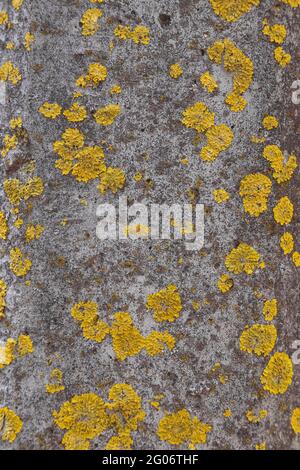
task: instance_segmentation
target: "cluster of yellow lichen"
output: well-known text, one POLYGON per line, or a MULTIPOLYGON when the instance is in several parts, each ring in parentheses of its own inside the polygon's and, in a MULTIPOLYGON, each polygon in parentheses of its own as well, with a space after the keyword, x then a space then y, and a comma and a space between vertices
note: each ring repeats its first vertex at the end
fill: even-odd
POLYGON ((209 0, 213 8, 214 12, 225 20, 229 22, 234 22, 240 19, 244 15, 250 11, 254 6, 258 6, 261 0, 209 0))
POLYGON ((201 85, 210 93, 212 93, 218 89, 218 85, 215 79, 211 73, 207 71, 200 76, 199 80, 201 85))
POLYGON ((246 99, 242 96, 249 88, 253 80, 254 69, 252 61, 231 41, 225 38, 223 41, 218 41, 208 48, 208 56, 210 60, 220 65, 223 63, 224 68, 233 75, 233 87, 230 93, 226 97, 225 102, 233 112, 239 112, 243 110, 247 104, 246 99))
POLYGON ((8 61, 4 62, 0 68, 0 81, 6 81, 10 82, 14 85, 16 85, 22 80, 22 76, 19 70, 12 62, 8 61))
POLYGON ((3 185, 6 195, 11 203, 12 204, 18 206, 21 201, 26 201, 31 198, 40 196, 44 192, 44 187, 42 179, 38 177, 33 177, 35 178, 29 179, 26 183, 22 183, 18 178, 9 179, 5 180, 3 185))
POLYGON ((59 158, 56 160, 55 167, 58 168, 63 175, 71 174, 77 181, 86 183, 94 179, 101 180, 98 187, 100 192, 104 192, 108 189, 115 192, 123 187, 125 182, 125 175, 121 169, 107 167, 104 161, 105 157, 104 153, 101 147, 97 146, 90 147, 84 145, 85 141, 85 137, 83 133, 77 129, 68 128, 62 135, 62 140, 54 142, 53 149, 59 158))
MULTIPOLYGON (((265 18, 263 21, 263 34, 269 38, 270 42, 281 45, 285 41, 287 33, 285 26, 282 24, 277 24, 269 25, 268 21, 265 18)), ((291 55, 285 52, 281 46, 277 46, 274 51, 274 57, 281 67, 284 67, 290 63, 291 59, 291 55)))
POLYGON ((270 179, 266 176, 260 173, 250 174, 246 176, 241 180, 240 187, 240 195, 243 199, 244 210, 252 216, 257 217, 262 213, 267 210, 267 205, 269 196, 271 192, 272 187, 272 183, 270 179))
POLYGON ((96 87, 107 78, 107 68, 99 63, 93 63, 89 65, 88 69, 88 73, 84 75, 79 77, 76 81, 76 86, 85 88, 88 87, 96 87))
POLYGON ((80 22, 82 26, 82 35, 85 36, 91 36, 95 34, 98 30, 99 29, 99 25, 98 20, 102 17, 103 13, 100 9, 96 8, 91 8, 87 10, 86 10, 82 16, 80 22))
POLYGON ((291 418, 291 426, 293 430, 296 434, 299 434, 300 432, 300 409, 299 407, 294 409, 291 418))
POLYGON ((150 41, 150 37, 149 34, 150 32, 148 27, 141 25, 137 26, 133 29, 128 26, 119 25, 114 31, 115 36, 122 40, 132 40, 134 43, 144 45, 148 45, 150 41))
POLYGON ((263 315, 265 320, 267 321, 271 321, 276 317, 278 313, 278 309, 277 300, 278 299, 274 298, 270 300, 266 300, 264 303, 263 310, 263 315))
POLYGON ((244 243, 240 243, 237 248, 232 249, 232 250, 227 256, 225 260, 225 265, 228 270, 233 273, 238 274, 245 273, 251 276, 255 270, 255 269, 259 268, 263 269, 265 266, 264 262, 261 262, 261 257, 259 253, 252 247, 244 243))
POLYGON ((0 238, 1 238, 6 241, 7 235, 9 231, 7 220, 5 215, 4 212, 0 212, 0 238))
POLYGON ((234 282, 232 278, 227 274, 222 274, 218 280, 217 285, 219 289, 222 293, 226 293, 230 291, 234 285, 234 282))
POLYGON ((263 120, 262 122, 265 129, 270 131, 270 130, 274 129, 278 127, 279 123, 276 117, 275 116, 267 115, 266 115, 263 120))
POLYGON ((44 227, 42 225, 38 224, 37 225, 29 224, 26 229, 25 234, 25 239, 28 244, 31 241, 38 240, 42 235, 44 231, 44 227))
POLYGON ((102 342, 107 335, 111 335, 113 349, 118 359, 122 361, 128 357, 137 355, 144 349, 150 356, 154 356, 163 352, 167 346, 171 351, 175 345, 175 339, 167 332, 152 331, 148 336, 143 336, 134 324, 131 315, 126 312, 118 312, 114 314, 114 320, 110 326, 99 318, 98 309, 98 305, 95 302, 89 301, 85 302, 80 302, 73 307, 70 314, 80 323, 82 329, 83 335, 86 339, 98 342, 102 342))
POLYGON ((10 268, 15 275, 19 277, 24 277, 30 271, 32 264, 31 260, 27 258, 26 257, 19 248, 14 248, 10 250, 10 268))
POLYGON ((277 223, 281 225, 286 225, 290 223, 292 219, 294 211, 294 208, 292 203, 288 197, 286 196, 285 196, 281 198, 273 209, 274 218, 277 223))
POLYGON ((195 449, 195 446, 199 444, 206 444, 207 434, 212 430, 212 426, 209 425, 202 422, 196 417, 192 417, 188 410, 183 409, 175 413, 167 414, 160 420, 157 431, 157 434, 161 440, 165 441, 173 445, 188 445, 188 449, 195 449))
POLYGON ((29 335, 20 335, 16 340, 12 338, 8 338, 4 344, 0 344, 0 369, 1 369, 11 364, 15 360, 20 357, 26 356, 34 351, 33 344, 29 335))
POLYGON ((55 368, 51 371, 50 376, 50 383, 47 383, 45 387, 47 393, 51 394, 58 393, 63 390, 66 388, 65 387, 62 382, 63 380, 63 374, 61 370, 57 368, 55 368))
POLYGON ((96 122, 101 125, 106 126, 113 124, 115 120, 119 115, 121 111, 121 109, 120 105, 116 104, 110 104, 100 108, 95 112, 94 117, 96 122))
POLYGON ((2 279, 0 279, 0 319, 3 318, 4 318, 5 314, 6 298, 7 290, 7 286, 4 280, 2 279))
POLYGON ((272 394, 281 394, 285 393, 289 386, 291 385, 293 376, 293 364, 291 359, 286 353, 282 352, 276 352, 271 358, 268 363, 262 374, 260 379, 264 389, 272 394))
POLYGON ((152 310, 154 319, 158 322, 168 321, 173 322, 178 318, 182 310, 182 303, 180 295, 177 290, 176 286, 170 283, 166 288, 159 291, 153 294, 148 295, 146 304, 147 308, 152 310))
POLYGON ((130 385, 124 384, 116 384, 109 391, 109 401, 107 402, 94 393, 87 393, 80 395, 75 395, 71 400, 64 403, 59 410, 53 412, 54 423, 61 429, 66 430, 62 442, 66 450, 88 450, 90 447, 90 441, 101 435, 107 430, 111 430, 116 434, 110 438, 106 446, 106 450, 113 450, 130 449, 133 443, 132 432, 137 430, 139 423, 144 420, 145 414, 141 405, 141 398, 130 385))
POLYGON ((171 65, 169 69, 169 74, 171 78, 177 79, 183 74, 183 70, 179 63, 175 63, 171 65))
POLYGON ((192 106, 187 108, 183 113, 183 117, 181 121, 186 127, 194 129, 200 133, 204 133, 207 139, 207 145, 200 151, 200 157, 205 161, 214 161, 220 153, 228 149, 232 142, 234 137, 232 130, 226 124, 215 125, 215 114, 211 111, 208 108, 203 102, 197 102, 192 106))
POLYGON ((23 423, 19 416, 12 410, 7 407, 0 407, 0 434, 2 441, 7 441, 11 443, 15 440, 17 436, 22 429, 23 423))
POLYGON ((274 325, 255 324, 255 325, 245 328, 240 337, 240 350, 245 351, 249 353, 253 353, 259 356, 262 355, 266 356, 272 351, 275 345, 277 338, 277 331, 274 325))
POLYGON ((297 167, 298 167, 296 155, 292 154, 286 159, 281 149, 276 145, 267 145, 264 149, 263 153, 263 157, 269 162, 273 172, 272 177, 280 184, 289 181, 292 177, 297 167))
POLYGON ((257 424, 257 423, 261 422, 261 420, 266 418, 268 415, 268 411, 263 409, 261 411, 260 409, 258 415, 253 412, 253 410, 249 410, 246 412, 246 416, 249 422, 257 424))

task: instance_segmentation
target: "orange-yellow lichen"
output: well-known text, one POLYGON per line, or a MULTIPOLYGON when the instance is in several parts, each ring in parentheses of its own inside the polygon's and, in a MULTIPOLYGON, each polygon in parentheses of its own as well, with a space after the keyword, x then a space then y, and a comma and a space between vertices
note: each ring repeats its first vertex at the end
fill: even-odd
POLYGON ((207 72, 203 73, 199 78, 200 83, 209 93, 213 93, 214 91, 218 89, 218 85, 214 77, 210 73, 208 70, 207 72))
POLYGON ((240 350, 253 354, 253 353, 259 356, 262 355, 266 356, 272 351, 275 345, 277 338, 277 331, 274 325, 255 324, 255 325, 245 328, 240 337, 240 350))
POLYGON ((102 17, 103 13, 100 9, 96 8, 91 8, 87 10, 86 10, 84 14, 82 16, 80 22, 82 26, 82 35, 85 36, 91 36, 95 34, 98 30, 99 28, 98 20, 102 17))
POLYGON ((122 92, 122 88, 118 85, 115 85, 111 87, 110 92, 111 95, 118 94, 120 94, 122 92))
POLYGON ((12 5, 15 10, 18 11, 21 7, 24 1, 25 0, 11 0, 12 5))
POLYGON ((262 384, 264 389, 265 390, 272 394, 281 394, 285 393, 289 386, 291 385, 293 376, 293 364, 290 358, 286 353, 282 352, 276 352, 269 361, 260 378, 262 384))
POLYGON ((65 387, 62 383, 63 378, 63 374, 61 370, 57 368, 55 368, 51 371, 50 376, 50 383, 47 383, 45 387, 47 393, 51 394, 58 393, 63 390, 66 388, 65 387))
POLYGON ((277 300, 278 299, 274 298, 273 299, 265 301, 264 303, 263 310, 263 315, 266 321, 271 321, 276 317, 278 313, 278 309, 277 300))
POLYGON ((54 423, 60 428, 67 431, 62 439, 62 443, 67 450, 89 450, 91 440, 99 436, 105 431, 112 428, 116 435, 111 437, 106 446, 107 449, 112 450, 130 449, 133 442, 131 436, 131 432, 137 430, 139 423, 144 420, 145 414, 141 406, 141 399, 131 386, 126 384, 116 384, 109 390, 109 401, 105 402, 97 395, 93 393, 87 393, 75 396, 69 401, 64 403, 58 412, 54 411, 53 414, 54 423))
POLYGON ((43 193, 44 189, 43 181, 39 177, 35 177, 31 179, 29 179, 26 183, 22 183, 19 179, 9 179, 5 180, 3 186, 4 186, 4 190, 8 198, 13 205, 19 205, 22 200, 26 201, 32 197, 38 197, 43 193))
POLYGON ((284 195, 279 201, 275 207, 273 208, 274 218, 277 223, 281 225, 286 225, 290 223, 293 217, 294 208, 292 203, 288 197, 284 195))
POLYGON ((252 216, 257 217, 262 213, 267 210, 267 205, 269 196, 271 192, 272 187, 272 183, 270 179, 266 176, 260 173, 250 174, 246 176, 241 180, 240 187, 240 195, 243 199, 244 210, 252 216))
POLYGON ((227 256, 225 260, 225 265, 228 270, 236 274, 240 274, 244 272, 249 275, 253 274, 256 268, 264 268, 264 263, 260 262, 261 257, 259 253, 252 247, 244 243, 240 243, 237 248, 234 248, 227 256))
POLYGON ((9 232, 7 220, 5 215, 4 212, 0 212, 0 238, 4 240, 6 240, 8 232, 9 232))
POLYGON ((126 180, 124 172, 120 169, 118 168, 106 167, 102 173, 100 175, 100 182, 98 186, 98 189, 100 193, 104 193, 108 190, 110 190, 114 193, 123 188, 126 180))
POLYGON ((17 354, 21 357, 22 357, 33 352, 34 351, 34 347, 31 339, 29 335, 19 335, 16 346, 17 348, 17 354))
POLYGON ((61 114, 62 108, 59 104, 55 103, 52 103, 46 102, 39 108, 39 111, 43 116, 51 119, 55 119, 57 117, 61 114))
POLYGON ((229 148, 234 138, 234 135, 232 131, 228 126, 224 124, 211 126, 205 133, 207 140, 207 145, 201 150, 200 154, 200 158, 205 161, 211 162, 215 160, 219 155, 222 152, 229 148))
POLYGON ((179 63, 173 63, 169 68, 169 73, 170 77, 174 79, 178 79, 183 74, 183 70, 179 63))
POLYGON ((31 241, 37 240, 40 238, 44 231, 44 227, 42 225, 38 224, 37 225, 29 224, 26 229, 25 235, 25 239, 27 243, 31 241))
POLYGON ((81 122, 85 120, 87 116, 87 111, 85 107, 85 106, 78 104, 80 103, 74 102, 71 107, 63 112, 63 114, 68 121, 71 122, 81 122))
POLYGON ((281 236, 280 241, 280 246, 283 251, 284 255, 288 255, 289 254, 293 251, 294 247, 294 240, 293 236, 290 232, 286 232, 281 236))
POLYGON ((119 115, 121 111, 121 109, 120 105, 116 104, 110 104, 106 106, 101 108, 100 108, 95 112, 94 117, 96 122, 101 125, 106 126, 111 125, 119 115))
POLYGON ((10 250, 10 268, 15 275, 19 277, 23 277, 24 276, 30 271, 32 264, 32 263, 29 259, 25 257, 21 250, 18 248, 14 248, 10 250))
POLYGON ((166 288, 159 291, 153 294, 148 295, 146 305, 147 308, 152 310, 155 321, 160 322, 166 321, 173 322, 178 318, 182 310, 182 303, 181 298, 176 286, 170 283, 166 288))
POLYGON ((296 267, 300 267, 300 253, 296 251, 295 251, 292 256, 292 260, 294 264, 296 267))
POLYGON ((283 69, 284 68, 291 62, 291 56, 289 53, 285 52, 283 48, 280 46, 274 50, 274 55, 275 59, 283 69))
POLYGON ((22 76, 19 70, 12 62, 8 61, 4 63, 3 63, 1 67, 0 68, 0 81, 8 81, 12 83, 13 85, 17 85, 22 79, 22 76))
POLYGON ((261 420, 266 418, 268 415, 268 411, 263 409, 259 411, 259 412, 257 416, 253 411, 254 410, 249 410, 246 412, 246 416, 249 422, 257 424, 257 423, 261 422, 261 420))
POLYGON ((33 352, 34 350, 33 344, 29 335, 20 335, 16 340, 12 338, 8 338, 4 344, 0 344, 0 369, 1 369, 11 364, 15 360, 19 357, 23 357, 33 352))
POLYGON ((273 177, 279 184, 287 181, 291 179, 295 171, 298 166, 297 161, 296 155, 292 154, 286 160, 283 153, 280 148, 276 145, 267 145, 264 149, 263 153, 263 157, 270 163, 270 165, 273 170, 273 177))
POLYGON ((273 42, 277 44, 281 44, 283 43, 285 39, 287 34, 286 29, 284 25, 280 24, 269 25, 267 20, 265 18, 263 21, 263 34, 269 37, 270 42, 273 42))
POLYGON ((222 293, 226 293, 230 291, 232 288, 234 284, 233 279, 227 274, 222 274, 218 280, 217 285, 219 289, 222 293))
POLYGON ((264 127, 266 130, 270 130, 274 129, 278 127, 279 123, 276 117, 274 116, 268 115, 266 116, 265 116, 262 122, 264 127))
POLYGON ((6 134, 3 139, 3 149, 2 147, 1 153, 2 157, 6 157, 10 150, 15 150, 18 144, 18 139, 16 135, 12 135, 6 134))
POLYGON ((0 12, 0 25, 6 25, 8 23, 9 17, 7 11, 3 10, 2 10, 0 12))
POLYGON ((15 440, 17 436, 22 429, 23 423, 19 416, 12 410, 7 407, 0 407, 0 434, 2 441, 7 441, 11 443, 15 440))
POLYGON ((122 40, 131 40, 135 43, 137 44, 148 45, 150 41, 149 30, 150 29, 145 26, 141 25, 136 26, 133 30, 128 26, 119 25, 114 31, 115 36, 122 40))
POLYGON ((249 88, 253 80, 254 68, 252 61, 231 41, 225 38, 224 40, 215 42, 208 50, 208 56, 210 60, 220 65, 222 64, 222 58, 225 70, 233 74, 233 87, 230 93, 226 97, 225 102, 233 112, 239 112, 243 110, 247 104, 246 99, 242 96, 249 88))
POLYGON ((5 317, 6 298, 7 290, 7 285, 3 279, 0 279, 0 319, 5 317))
POLYGON ((25 49, 29 52, 31 51, 33 43, 35 42, 35 35, 29 32, 26 32, 24 36, 24 42, 23 42, 25 49))
POLYGON ((282 2, 286 4, 287 4, 293 8, 295 8, 300 7, 300 0, 279 0, 282 2))
POLYGON ((89 65, 87 74, 79 77, 76 81, 76 86, 85 88, 88 87, 96 87, 107 78, 108 73, 107 72, 107 68, 99 63, 93 63, 89 65))
POLYGON ((17 118, 12 118, 9 123, 11 129, 13 130, 22 128, 23 122, 21 117, 15 117, 17 118))
POLYGON ((223 189, 217 189, 213 191, 213 195, 215 200, 218 204, 220 204, 229 200, 229 195, 227 191, 223 189))
POLYGON ((178 412, 167 414, 161 419, 158 426, 157 433, 160 439, 174 445, 188 445, 188 449, 195 449, 195 446, 199 444, 206 444, 207 434, 212 430, 212 426, 209 425, 202 422, 196 417, 193 418, 187 409, 183 409, 178 412))
POLYGON ((108 335, 110 331, 109 327, 106 323, 99 319, 98 312, 98 306, 95 302, 91 301, 85 302, 80 302, 73 307, 71 311, 71 314, 76 320, 80 322, 83 333, 83 335, 86 339, 98 342, 102 342, 107 335, 108 335))
POLYGON ((298 407, 293 410, 291 418, 291 426, 293 430, 296 434, 300 433, 300 407, 298 407))
POLYGON ((205 104, 201 102, 197 102, 192 106, 187 108, 183 113, 183 117, 181 121, 187 128, 191 128, 201 133, 206 132, 209 128, 213 126, 215 121, 215 114, 209 110, 205 104))
POLYGON ((240 18, 251 10, 254 6, 258 6, 261 0, 209 0, 212 6, 215 13, 216 14, 221 17, 225 20, 229 22, 235 22, 240 19, 240 18))

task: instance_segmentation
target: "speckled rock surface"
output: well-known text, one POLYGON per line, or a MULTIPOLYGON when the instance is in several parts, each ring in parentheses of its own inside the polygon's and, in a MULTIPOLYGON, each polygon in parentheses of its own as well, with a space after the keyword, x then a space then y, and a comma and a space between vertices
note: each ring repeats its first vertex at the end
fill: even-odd
MULTIPOLYGON (((2 2, 13 26, 0 25, 1 63, 8 60, 18 67, 22 76, 21 84, 0 81, 1 135, 10 134, 9 120, 21 115, 26 133, 1 161, 1 205, 10 229, 6 240, 1 239, 1 277, 7 285, 5 318, 0 319, 0 341, 29 334, 34 347, 34 352, 17 358, 0 370, 0 406, 13 410, 23 420, 23 428, 12 442, 0 440, 1 449, 63 449, 61 442, 65 431, 54 424, 52 413, 76 395, 95 393, 107 402, 110 387, 125 382, 140 396, 145 416, 132 433, 132 449, 188 449, 188 441, 175 445, 157 435, 158 422, 167 414, 184 409, 212 427, 204 443, 195 448, 212 449, 252 449, 265 443, 267 449, 300 449, 300 440, 290 425, 293 410, 299 406, 300 365, 293 363, 293 380, 284 394, 273 394, 263 389, 260 377, 270 358, 277 351, 293 356, 295 340, 300 340, 299 309, 300 302, 299 271, 290 255, 284 256, 279 240, 285 230, 291 232, 299 252, 299 170, 286 182, 280 185, 273 179, 269 163, 262 156, 265 145, 276 144, 288 155, 293 153, 299 158, 300 106, 292 103, 292 83, 299 78, 300 10, 275 0, 266 0, 235 22, 228 22, 213 12, 210 0, 107 0, 101 4, 93 4, 86 0, 26 0, 17 12, 9 1, 2 2), (100 241, 96 236, 96 207, 103 202, 118 203, 119 195, 127 196, 129 201, 166 204, 198 202, 205 205, 205 243, 201 251, 186 251, 183 241, 100 241), (84 338, 79 324, 71 315, 71 308, 80 301, 95 301, 99 307, 99 317, 110 325, 116 312, 129 312, 137 328, 146 336, 153 330, 168 331, 176 340, 175 348, 150 357, 145 350, 122 361, 117 358, 110 336, 98 343, 84 338), (81 129, 89 146, 102 146, 107 166, 122 168, 126 177, 125 187, 115 194, 110 191, 100 195, 96 179, 84 184, 56 169, 53 145, 68 127, 81 129), (243 111, 234 114, 223 101, 231 86, 232 76, 208 58, 207 50, 214 42, 228 38, 252 60, 254 67, 253 81, 244 96, 248 103, 243 111), (210 163, 198 158, 206 137, 181 124, 182 111, 200 101, 215 113, 216 123, 229 125, 234 134, 233 144, 210 163), (278 331, 274 350, 266 357, 240 351, 239 338, 246 325, 267 324, 262 314, 264 302, 276 298, 279 312, 272 322, 278 331), (226 271, 225 258, 241 241, 258 250, 266 266, 250 275, 229 273, 234 282, 233 288, 225 294, 218 289, 217 280, 226 271), (245 212, 239 192, 240 180, 249 173, 263 173, 273 181, 267 210, 258 217, 252 217, 245 212), (148 295, 165 288, 170 284, 176 285, 184 308, 174 322, 157 323, 146 305, 148 295), (4 179, 19 178, 23 183, 35 175, 43 179, 44 194, 20 204, 17 216, 3 188, 4 179), (292 57, 291 63, 283 69, 274 59, 275 44, 262 34, 262 20, 286 25, 287 37, 282 46, 292 57), (53 120, 43 116, 38 109, 46 101, 69 108, 76 100, 86 107, 89 116, 83 122, 70 123, 62 115, 53 120), (98 87, 82 89, 82 97, 74 100, 76 78, 86 73, 89 65, 97 62, 107 67, 108 77, 98 87), (119 24, 134 27, 140 23, 150 29, 150 44, 144 45, 117 38, 113 31, 119 24), (80 18, 88 8, 99 8, 103 11, 98 32, 88 38, 81 34, 80 18), (288 196, 295 207, 292 222, 284 227, 274 221, 272 210, 282 196, 288 196), (33 263, 25 278, 15 275, 10 268, 9 251, 17 246, 33 263), (93 118, 94 111, 110 103, 119 103, 122 112, 111 126, 100 126, 93 118), (64 390, 50 395, 45 388, 54 367, 62 370, 64 390), (199 76, 209 69, 220 87, 211 95, 199 84, 199 76), (45 229, 41 239, 26 243, 24 235, 28 224, 42 224, 45 229), (264 115, 275 115, 280 127, 269 132, 262 126, 264 115), (218 205, 211 193, 222 187, 231 195, 227 202, 218 205), (245 415, 250 409, 256 415, 267 409, 268 415, 258 423, 250 422, 245 415), (176 80, 169 76, 169 66, 178 62, 184 71, 176 80), (30 52, 22 44, 27 30, 36 36, 30 52), (110 89, 117 84, 123 89, 119 95, 110 95, 110 89), (265 137, 265 143, 253 143, 251 136, 265 137), (14 50, 6 50, 8 40, 17 44, 14 50), (18 228, 13 223, 20 217, 24 224, 18 228), (226 409, 231 409, 231 417, 223 416, 226 409), (143 175, 139 182, 134 177, 137 172, 143 175)), ((90 441, 90 449, 104 449, 115 431, 109 427, 90 441)))

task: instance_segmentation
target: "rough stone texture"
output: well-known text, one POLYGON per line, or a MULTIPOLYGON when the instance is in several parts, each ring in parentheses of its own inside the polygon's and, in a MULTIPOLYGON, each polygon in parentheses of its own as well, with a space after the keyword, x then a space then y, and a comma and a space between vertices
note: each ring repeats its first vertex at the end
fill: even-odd
MULTIPOLYGON (((289 257, 284 257, 278 243, 284 228, 275 223, 271 210, 280 196, 289 195, 295 206, 295 215, 290 228, 296 239, 299 232, 299 172, 287 184, 274 184, 267 211, 257 219, 246 216, 238 191, 241 178, 251 172, 268 172, 268 164, 262 157, 263 146, 250 143, 250 135, 262 134, 288 152, 299 154, 299 108, 291 102, 291 84, 299 75, 299 11, 274 0, 267 0, 235 23, 227 23, 215 15, 208 0, 109 0, 99 6, 104 12, 100 30, 90 38, 82 37, 79 20, 85 10, 93 5, 83 0, 26 0, 18 13, 7 7, 15 27, 7 32, 1 27, 2 52, 19 66, 23 78, 21 86, 1 85, 1 118, 3 135, 12 116, 21 115, 28 134, 28 143, 20 146, 1 162, 1 178, 24 177, 23 164, 36 159, 36 174, 45 181, 44 196, 32 200, 32 211, 21 205, 24 228, 15 229, 11 214, 9 239, 1 242, 1 275, 9 286, 5 319, 0 324, 0 340, 26 332, 33 340, 36 351, 1 370, 0 404, 14 410, 23 420, 24 428, 13 443, 1 442, 1 449, 61 449, 62 430, 53 424, 51 413, 76 394, 95 392, 105 399, 111 385, 124 382, 130 384, 141 396, 146 418, 134 435, 134 449, 181 449, 160 440, 156 434, 157 424, 165 413, 184 408, 212 427, 203 449, 252 449, 263 441, 271 449, 300 449, 299 440, 289 424, 292 411, 299 404, 299 366, 295 365, 293 382, 285 395, 263 394, 259 379, 268 359, 240 352, 239 337, 245 325, 263 321, 262 310, 263 300, 277 297, 280 311, 274 322, 279 334, 275 350, 293 354, 292 343, 299 338, 299 273, 289 257), (96 207, 100 202, 118 202, 118 194, 99 195, 96 182, 80 183, 70 176, 63 176, 54 168, 55 156, 51 147, 66 127, 74 127, 61 117, 54 121, 44 118, 37 110, 45 101, 58 102, 66 109, 71 105, 76 78, 84 73, 91 62, 100 62, 108 68, 109 77, 99 88, 85 90, 82 101, 89 110, 89 119, 78 125, 91 145, 106 141, 103 147, 109 164, 124 169, 127 179, 123 194, 135 202, 181 203, 190 202, 188 191, 196 186, 196 201, 205 204, 205 245, 201 252, 187 252, 182 241, 144 241, 100 242, 96 236, 96 207), (144 335, 154 329, 167 330, 177 338, 175 350, 150 358, 145 352, 121 362, 116 358, 109 338, 98 344, 84 339, 80 327, 69 314, 71 306, 85 298, 99 303, 101 318, 110 323, 114 312, 128 310, 144 335), (223 101, 232 81, 221 67, 212 66, 205 51, 215 41, 226 37, 234 41, 254 62, 255 80, 246 94, 249 104, 242 113, 231 113, 223 101), (212 164, 201 161, 197 155, 202 145, 193 146, 195 132, 184 127, 180 121, 182 111, 197 101, 204 101, 216 114, 216 121, 231 126, 235 136, 233 145, 212 164), (215 282, 225 270, 224 258, 239 241, 247 242, 261 253, 268 267, 250 276, 234 276, 234 288, 227 296, 219 292, 215 282), (168 283, 176 284, 182 297, 184 308, 180 318, 170 324, 156 324, 145 305, 147 294, 163 289, 168 283), (261 33, 261 21, 267 16, 287 25, 288 33, 284 48, 292 54, 292 64, 282 70, 272 57, 274 48, 261 33), (113 99, 122 105, 122 113, 112 126, 100 127, 92 118, 92 111, 110 101, 109 90, 117 82, 122 88, 122 93, 113 99), (151 42, 147 47, 114 38, 113 31, 119 22, 132 25, 142 23, 151 29, 151 42), (33 262, 29 287, 9 270, 9 249, 19 246, 33 262), (213 70, 221 88, 217 94, 211 96, 200 87, 197 77, 208 69, 213 70), (60 367, 66 391, 51 395, 44 392, 52 367, 60 367), (35 31, 36 41, 29 53, 20 46, 15 51, 4 51, 7 40, 21 41, 26 30, 35 31), (23 231, 28 222, 44 224, 45 232, 39 241, 25 245, 23 231), (249 423, 244 414, 249 410, 268 409, 269 416, 259 424, 249 423), (280 127, 271 133, 262 129, 261 120, 266 113, 279 117, 280 127), (218 187, 226 187, 231 197, 228 203, 218 206, 211 193, 218 187), (185 70, 179 81, 169 78, 168 67, 178 61, 185 70), (229 380, 223 385, 210 370, 218 361, 229 380), (158 411, 148 403, 159 393, 166 394, 158 411), (139 170, 145 178, 137 184, 132 177, 139 170), (226 408, 232 409, 232 418, 224 418, 223 413, 226 408), (191 302, 198 300, 202 306, 195 312, 191 302), (179 162, 184 156, 190 159, 188 167, 179 162), (109 43, 114 39, 117 46, 110 52, 109 43), (88 200, 88 206, 80 205, 80 198, 88 200), (255 296, 256 290, 264 294, 261 300, 255 296)), ((106 432, 91 442, 91 449, 103 449, 112 433, 106 432)), ((7 215, 12 208, 1 188, 1 203, 7 215)))

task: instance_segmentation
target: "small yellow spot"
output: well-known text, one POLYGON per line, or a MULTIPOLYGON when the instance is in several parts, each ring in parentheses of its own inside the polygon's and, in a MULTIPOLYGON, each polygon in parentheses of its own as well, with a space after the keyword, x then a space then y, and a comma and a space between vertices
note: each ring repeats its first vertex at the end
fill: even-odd
POLYGON ((178 79, 183 74, 183 70, 179 63, 175 63, 171 65, 169 69, 169 73, 170 77, 174 79, 178 79))
POLYGON ((118 85, 113 85, 115 86, 111 87, 110 92, 111 95, 118 94, 120 94, 122 91, 121 87, 118 85))
POLYGON ((266 130, 270 130, 274 129, 278 127, 279 123, 276 117, 275 116, 267 115, 269 116, 265 116, 262 122, 264 127, 266 130))
POLYGON ((264 302, 263 311, 263 315, 266 321, 271 321, 277 316, 278 312, 278 310, 277 299, 273 298, 275 299, 268 300, 264 302))
POLYGON ((207 71, 200 76, 199 80, 201 84, 209 93, 213 93, 214 91, 218 89, 218 85, 215 79, 210 73, 211 72, 207 71))
POLYGON ((82 26, 82 35, 85 36, 91 36, 95 34, 98 30, 99 28, 98 20, 102 17, 103 13, 100 9, 96 8, 93 8, 86 10, 81 19, 80 22, 82 26))
POLYGON ((290 223, 293 217, 294 209, 293 205, 290 200, 287 196, 283 196, 279 201, 273 210, 274 216, 275 221, 279 224, 282 225, 286 225, 290 223))
POLYGON ((44 116, 51 119, 55 119, 57 117, 61 114, 62 108, 59 104, 55 103, 52 103, 46 102, 39 108, 39 112, 44 116))
POLYGON ((229 195, 227 191, 223 189, 217 189, 213 191, 213 195, 215 200, 218 204, 220 204, 229 200, 229 195))
POLYGON ((274 55, 275 59, 283 69, 284 68, 291 62, 291 56, 290 54, 285 52, 281 46, 278 46, 274 51, 274 55))
POLYGON ((294 240, 293 236, 290 232, 286 232, 281 236, 280 241, 280 246, 283 251, 284 255, 288 255, 289 254, 293 251, 294 247, 294 240))
POLYGON ((121 109, 120 105, 116 104, 110 104, 106 106, 101 108, 100 108, 95 112, 94 117, 96 122, 101 125, 106 126, 111 125, 119 115, 121 111, 121 109))
POLYGON ((23 423, 19 416, 12 410, 6 407, 2 407, 0 410, 0 434, 2 441, 7 441, 11 443, 15 440, 17 436, 22 429, 23 423))

